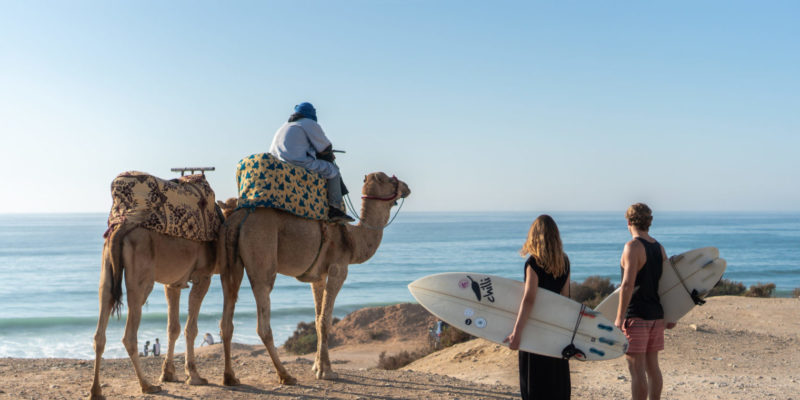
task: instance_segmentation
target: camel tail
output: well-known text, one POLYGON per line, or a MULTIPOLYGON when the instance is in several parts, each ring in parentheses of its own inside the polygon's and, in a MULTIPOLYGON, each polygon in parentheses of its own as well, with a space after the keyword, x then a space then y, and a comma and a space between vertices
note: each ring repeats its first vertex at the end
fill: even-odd
POLYGON ((109 247, 112 277, 111 290, 111 299, 112 315, 116 314, 119 317, 122 305, 122 284, 124 265, 122 258, 122 241, 125 237, 135 226, 123 225, 112 231, 107 240, 109 247))
MULTIPOLYGON (((235 271, 244 269, 240 259, 238 242, 239 238, 240 228, 245 219, 249 214, 249 212, 236 212, 227 218, 221 230, 220 239, 218 245, 218 256, 220 278, 225 286, 230 287, 235 286, 235 271)), ((231 300, 235 302, 238 300, 238 291, 233 291, 231 300)))

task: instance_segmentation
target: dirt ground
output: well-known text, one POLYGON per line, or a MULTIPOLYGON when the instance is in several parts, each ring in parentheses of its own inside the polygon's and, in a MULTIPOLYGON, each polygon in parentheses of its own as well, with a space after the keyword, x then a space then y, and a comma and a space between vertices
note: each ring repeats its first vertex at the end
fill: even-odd
MULTIPOLYGON (((234 369, 243 384, 236 387, 222 386, 222 349, 220 345, 197 348, 198 371, 211 382, 203 386, 192 386, 181 383, 163 383, 161 393, 142 395, 128 358, 104 360, 101 372, 104 394, 110 399, 245 399, 264 398, 289 399, 518 399, 516 354, 503 346, 478 339, 437 352, 396 371, 375 369, 380 353, 395 354, 403 350, 413 351, 424 345, 427 327, 433 319, 416 305, 405 304, 357 311, 341 321, 332 332, 339 344, 330 351, 333 367, 340 377, 332 381, 317 381, 311 372, 313 354, 298 356, 281 352, 286 367, 299 380, 296 386, 280 385, 271 362, 263 346, 235 344, 233 354, 234 369)), ((725 296, 710 298, 705 306, 697 307, 666 334, 666 348, 660 357, 664 378, 663 399, 800 399, 800 301, 796 299, 761 299, 725 296)), ((91 385, 93 362, 88 360, 58 359, 16 359, 2 358, 0 364, 0 399, 70 399, 85 398, 91 385)), ((623 358, 601 362, 571 362, 573 397, 584 399, 629 399, 629 375, 623 358)), ((154 384, 160 374, 161 359, 150 357, 143 360, 144 371, 154 384)), ((176 370, 183 379, 183 357, 177 357, 176 370)))

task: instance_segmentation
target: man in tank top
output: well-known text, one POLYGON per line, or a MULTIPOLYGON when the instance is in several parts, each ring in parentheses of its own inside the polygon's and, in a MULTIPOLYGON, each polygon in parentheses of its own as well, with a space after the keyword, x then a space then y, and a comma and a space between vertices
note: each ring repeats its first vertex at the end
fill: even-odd
MULTIPOLYGON (((621 259, 622 277, 620 299, 615 323, 625 334, 629 341, 626 358, 631 376, 632 400, 660 399, 663 384, 661 371, 658 362, 658 352, 664 349, 664 314, 658 292, 658 286, 662 271, 662 264, 666 257, 666 253, 663 247, 649 235, 649 228, 652 221, 652 213, 649 207, 641 202, 630 206, 626 212, 627 225, 632 238, 625 245, 621 259)), ((666 328, 671 329, 675 324, 668 324, 666 328)))

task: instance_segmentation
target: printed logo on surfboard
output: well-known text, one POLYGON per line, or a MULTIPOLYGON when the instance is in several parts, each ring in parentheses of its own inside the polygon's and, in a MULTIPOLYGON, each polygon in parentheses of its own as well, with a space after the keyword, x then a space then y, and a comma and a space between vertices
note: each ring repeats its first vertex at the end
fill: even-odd
POLYGON ((476 282, 472 277, 468 276, 469 281, 463 279, 459 281, 459 285, 462 289, 466 289, 467 285, 469 285, 474 293, 476 298, 479 302, 485 299, 492 303, 496 300, 493 295, 493 289, 492 282, 490 277, 486 277, 476 282))

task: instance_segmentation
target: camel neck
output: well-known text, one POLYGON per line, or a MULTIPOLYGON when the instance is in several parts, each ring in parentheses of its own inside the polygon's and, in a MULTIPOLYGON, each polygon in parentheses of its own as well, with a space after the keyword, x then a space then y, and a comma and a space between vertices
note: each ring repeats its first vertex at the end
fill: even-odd
POLYGON ((351 228, 352 240, 354 248, 351 263, 356 264, 363 263, 373 256, 382 241, 383 229, 388 221, 391 205, 387 203, 378 201, 364 201, 362 205, 361 214, 361 222, 351 228))

